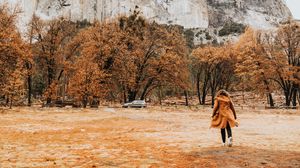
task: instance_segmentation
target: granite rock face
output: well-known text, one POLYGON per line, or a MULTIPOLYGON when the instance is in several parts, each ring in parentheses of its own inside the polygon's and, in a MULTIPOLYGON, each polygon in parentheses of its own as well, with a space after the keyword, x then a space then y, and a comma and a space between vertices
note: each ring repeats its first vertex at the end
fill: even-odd
POLYGON ((236 22, 245 24, 253 27, 260 28, 269 28, 274 26, 283 21, 289 19, 292 15, 284 0, 207 0, 209 10, 209 25, 213 27, 217 27, 222 25, 229 20, 236 22))
POLYGON ((283 0, 8 0, 9 3, 14 4, 19 3, 23 10, 22 19, 20 19, 25 25, 34 13, 44 19, 50 19, 62 16, 73 21, 82 20, 86 20, 92 22, 95 20, 106 20, 122 14, 128 14, 132 10, 139 8, 146 18, 162 23, 169 24, 176 24, 184 26, 186 28, 200 28, 219 27, 229 20, 234 22, 246 24, 258 28, 270 28, 287 19, 292 16, 290 11, 283 0))

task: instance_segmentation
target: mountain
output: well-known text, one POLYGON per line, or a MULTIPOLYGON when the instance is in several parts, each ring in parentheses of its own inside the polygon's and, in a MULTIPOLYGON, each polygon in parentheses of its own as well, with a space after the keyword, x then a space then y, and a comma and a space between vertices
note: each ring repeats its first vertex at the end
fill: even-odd
POLYGON ((232 21, 252 26, 258 28, 270 28, 287 19, 292 16, 290 11, 284 1, 285 0, 7 0, 11 4, 19 4, 23 10, 21 22, 25 25, 34 13, 44 19, 50 19, 62 16, 74 21, 81 20, 93 21, 96 19, 101 21, 112 18, 121 14, 127 14, 132 10, 139 8, 147 19, 155 20, 160 23, 175 24, 184 26, 186 28, 200 28, 219 27, 228 21, 232 21))

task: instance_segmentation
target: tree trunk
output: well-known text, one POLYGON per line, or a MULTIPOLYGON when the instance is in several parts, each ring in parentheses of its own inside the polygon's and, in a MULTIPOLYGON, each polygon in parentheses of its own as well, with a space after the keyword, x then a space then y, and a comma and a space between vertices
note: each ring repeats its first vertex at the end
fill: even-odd
POLYGON ((206 82, 203 83, 202 94, 202 103, 200 104, 205 105, 206 101, 206 98, 208 90, 207 87, 208 87, 208 83, 206 82))
POLYGON ((200 75, 198 72, 197 76, 197 80, 196 78, 197 82, 196 80, 197 94, 199 102, 200 106, 201 104, 201 99, 200 86, 200 75))
POLYGON ((144 88, 140 98, 140 100, 145 100, 147 92, 148 92, 148 90, 152 84, 153 83, 153 79, 149 79, 149 80, 146 85, 145 88, 144 88))
POLYGON ((145 100, 146 96, 145 98, 146 94, 146 90, 144 90, 140 98, 140 100, 145 100))
POLYGON ((189 106, 188 97, 188 93, 185 89, 184 93, 185 97, 185 106, 189 106))
POLYGON ((63 74, 64 70, 61 70, 57 79, 58 79, 58 82, 63 76, 63 74))
POLYGON ((31 83, 32 79, 31 75, 28 75, 27 79, 28 91, 28 106, 31 106, 31 102, 32 88, 31 84, 32 82, 31 83))
POLYGON ((293 107, 296 107, 297 105, 297 89, 294 89, 292 92, 292 103, 293 107))
POLYGON ((50 104, 51 102, 51 97, 47 97, 47 99, 46 104, 50 104))
POLYGON ((126 92, 124 89, 123 94, 123 99, 124 103, 127 103, 127 99, 126 92))
MULTIPOLYGON (((271 92, 270 94, 269 82, 265 79, 264 82, 264 83, 266 87, 266 89, 268 93, 267 95, 269 104, 270 104, 270 107, 274 107, 274 102, 272 96, 271 92)), ((265 76, 263 72, 262 73, 263 77, 265 78, 265 76)))
POLYGON ((214 104, 214 100, 216 91, 218 86, 217 87, 218 82, 217 84, 216 80, 214 80, 210 83, 211 97, 212 95, 211 104, 213 109, 214 104))
POLYGON ((136 98, 137 91, 128 91, 128 101, 131 102, 135 100, 136 98))
POLYGON ((244 80, 241 82, 243 82, 242 87, 243 87, 242 90, 242 99, 244 104, 245 102, 245 93, 244 80))
POLYGON ((64 74, 64 70, 61 70, 57 79, 58 83, 62 78, 62 85, 61 90, 62 88, 61 92, 63 92, 61 94, 62 98, 62 102, 66 101, 65 100, 65 91, 66 79, 64 74))
MULTIPOLYGON (((53 78, 53 70, 50 66, 52 65, 52 60, 50 60, 48 64, 47 74, 48 73, 47 75, 48 79, 48 87, 51 87, 52 82, 53 78)), ((47 100, 47 104, 50 104, 52 100, 51 97, 51 95, 48 95, 47 100)))
POLYGON ((6 99, 6 106, 10 105, 9 104, 9 96, 7 96, 6 99))
POLYGON ((271 93, 268 93, 268 96, 270 107, 274 107, 274 103, 273 98, 271 93))
POLYGON ((12 109, 13 99, 13 97, 11 95, 10 102, 9 109, 12 109))
POLYGON ((201 104, 204 105, 205 105, 206 101, 206 95, 204 95, 204 92, 202 97, 201 104))
MULTIPOLYGON (((28 106, 31 106, 31 102, 32 90, 32 77, 31 72, 30 74, 29 72, 27 79, 28 91, 28 106)), ((30 39, 29 43, 31 47, 32 46, 33 34, 33 30, 32 26, 34 25, 31 25, 30 34, 30 39)), ((30 72, 30 71, 32 68, 32 64, 28 61, 27 60, 26 67, 27 65, 27 70, 30 72)))
POLYGON ((202 103, 200 104, 205 105, 206 101, 206 97, 208 92, 209 83, 208 85, 210 79, 210 72, 208 73, 209 72, 205 72, 207 73, 205 76, 204 83, 203 81, 202 96, 202 103))
POLYGON ((215 92, 212 88, 211 92, 212 100, 211 99, 212 105, 211 107, 213 108, 214 106, 215 92))
POLYGON ((289 91, 285 91, 285 105, 289 107, 290 105, 290 95, 289 91))
POLYGON ((86 108, 88 103, 86 94, 83 98, 82 102, 83 104, 83 108, 86 108))
POLYGON ((298 94, 297 95, 298 104, 300 105, 300 90, 298 88, 298 92, 297 90, 298 94))
POLYGON ((161 106, 162 104, 162 97, 161 86, 159 86, 159 102, 161 106))

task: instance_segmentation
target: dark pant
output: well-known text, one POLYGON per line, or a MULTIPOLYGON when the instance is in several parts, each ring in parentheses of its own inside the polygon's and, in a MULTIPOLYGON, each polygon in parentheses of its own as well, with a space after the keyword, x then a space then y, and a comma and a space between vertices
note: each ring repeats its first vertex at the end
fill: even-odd
MULTIPOLYGON (((231 137, 232 137, 231 127, 230 126, 228 122, 227 121, 226 131, 227 129, 228 138, 231 137)), ((225 128, 221 129, 221 134, 223 143, 227 142, 226 141, 226 137, 225 128)))

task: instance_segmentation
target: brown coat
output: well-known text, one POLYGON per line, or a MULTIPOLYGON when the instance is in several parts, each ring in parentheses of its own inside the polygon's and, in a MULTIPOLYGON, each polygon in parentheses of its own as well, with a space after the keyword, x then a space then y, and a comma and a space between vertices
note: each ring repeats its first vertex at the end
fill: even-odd
POLYGON ((236 122, 236 115, 234 107, 232 102, 230 98, 226 96, 221 95, 217 97, 216 97, 214 101, 214 105, 212 118, 211 125, 212 128, 226 128, 227 122, 229 123, 231 127, 234 127, 236 122))

